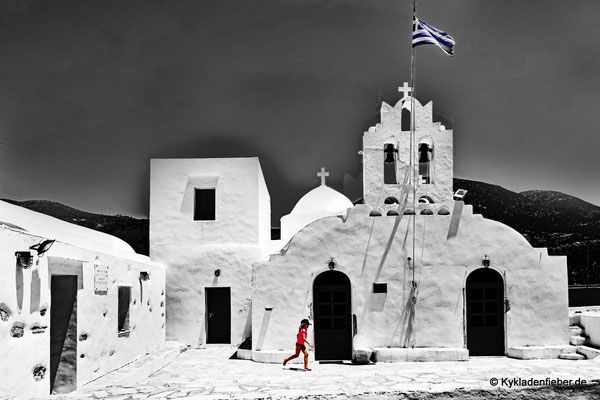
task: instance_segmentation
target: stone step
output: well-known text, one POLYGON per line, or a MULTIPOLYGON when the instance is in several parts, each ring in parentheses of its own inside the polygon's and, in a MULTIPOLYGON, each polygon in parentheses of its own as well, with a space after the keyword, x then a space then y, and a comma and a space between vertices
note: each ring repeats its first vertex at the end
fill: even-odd
POLYGON ((570 340, 570 344, 576 346, 582 345, 586 342, 586 338, 581 336, 571 336, 570 340))
POLYGON ((586 346, 581 345, 577 347, 577 353, 584 355, 587 359, 600 359, 600 349, 594 348, 587 346, 586 346))
POLYGON ((559 359, 570 360, 585 360, 586 358, 584 355, 576 353, 563 353, 558 356, 559 359))
POLYGON ((571 325, 570 327, 569 325, 569 329, 571 336, 581 336, 583 332, 583 329, 579 326, 575 325, 571 325))

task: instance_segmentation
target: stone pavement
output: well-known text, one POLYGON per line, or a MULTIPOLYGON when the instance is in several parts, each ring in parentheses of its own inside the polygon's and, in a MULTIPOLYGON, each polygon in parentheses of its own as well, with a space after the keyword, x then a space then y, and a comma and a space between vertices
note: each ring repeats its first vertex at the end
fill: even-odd
MULTIPOLYGON (((382 363, 366 365, 312 363, 313 372, 303 371, 298 363, 290 366, 263 364, 245 360, 228 359, 236 349, 220 347, 210 347, 206 349, 195 349, 182 353, 175 361, 137 385, 127 386, 114 385, 106 387, 93 382, 68 395, 50 396, 52 400, 65 399, 90 399, 99 398, 116 400, 139 399, 186 399, 190 400, 299 398, 308 396, 320 398, 434 398, 436 393, 459 391, 442 398, 482 398, 491 395, 507 398, 504 394, 519 393, 523 386, 508 387, 509 382, 502 378, 528 380, 532 378, 541 380, 552 379, 585 379, 588 386, 572 386, 558 398, 600 398, 600 362, 591 360, 579 361, 558 360, 520 360, 503 357, 476 357, 464 362, 382 363), (496 387, 489 382, 493 377, 499 380, 496 387), (483 393, 483 395, 472 397, 470 393, 483 393), (421 393, 429 393, 429 397, 423 397, 421 393)), ((556 390, 557 384, 554 388, 546 386, 544 390, 556 390)), ((542 398, 555 398, 546 394, 542 398)))

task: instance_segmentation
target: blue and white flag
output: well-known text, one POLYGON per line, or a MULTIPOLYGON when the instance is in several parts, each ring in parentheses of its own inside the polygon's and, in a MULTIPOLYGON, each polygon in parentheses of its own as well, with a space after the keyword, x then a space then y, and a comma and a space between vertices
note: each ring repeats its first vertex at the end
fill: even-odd
POLYGON ((412 46, 414 47, 425 44, 435 44, 447 54, 453 57, 453 47, 455 43, 454 39, 446 33, 419 20, 415 17, 413 17, 413 23, 412 46))

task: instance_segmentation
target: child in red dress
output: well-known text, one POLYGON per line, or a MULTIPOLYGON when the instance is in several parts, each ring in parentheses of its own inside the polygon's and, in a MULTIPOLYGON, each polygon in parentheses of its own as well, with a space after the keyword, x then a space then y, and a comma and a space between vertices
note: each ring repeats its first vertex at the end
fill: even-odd
POLYGON ((307 329, 310 323, 307 319, 303 319, 301 322, 298 334, 297 333, 296 349, 295 354, 287 358, 283 362, 284 367, 287 363, 287 362, 299 356, 301 350, 304 354, 304 369, 308 371, 312 370, 308 367, 308 353, 304 344, 308 344, 312 348, 313 346, 306 340, 307 334, 307 329))

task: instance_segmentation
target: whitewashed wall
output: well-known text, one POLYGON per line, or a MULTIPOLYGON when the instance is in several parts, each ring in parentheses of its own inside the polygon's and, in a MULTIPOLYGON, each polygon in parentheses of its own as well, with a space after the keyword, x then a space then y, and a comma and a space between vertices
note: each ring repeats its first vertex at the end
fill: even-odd
POLYGON ((150 262, 148 257, 133 254, 126 258, 81 248, 57 241, 43 257, 35 259, 41 280, 40 311, 30 312, 30 285, 32 268, 24 271, 24 299, 21 314, 17 313, 15 275, 15 251, 24 251, 44 238, 13 229, 0 228, 0 306, 10 314, 6 320, 0 320, 0 391, 0 395, 44 396, 49 394, 50 360, 50 312, 51 308, 50 275, 79 275, 79 287, 77 294, 77 385, 80 386, 140 357, 162 345, 165 337, 165 298, 164 294, 165 280, 164 266, 150 262), (117 328, 117 289, 119 285, 132 287, 132 295, 130 309, 130 336, 119 338, 117 328), (94 263, 109 266, 109 286, 107 295, 94 294, 94 263), (144 282, 143 302, 140 299, 140 288, 139 275, 141 271, 150 272, 150 280, 144 282), (12 337, 11 328, 16 324, 24 324, 23 337, 12 337), (34 380, 33 370, 37 367, 45 368, 44 379, 34 380), (45 329, 34 330, 35 326, 45 329))
POLYGON ((150 230, 150 255, 153 260, 167 265, 167 336, 195 346, 206 343, 205 287, 231 287, 231 343, 241 343, 250 310, 251 288, 251 263, 261 258, 261 245, 270 240, 270 200, 258 158, 224 158, 220 159, 156 159, 151 162, 150 230), (215 221, 193 221, 193 188, 216 187, 217 198, 215 221), (222 270, 218 279, 213 272, 217 269, 222 270))
POLYGON ((412 256, 412 228, 411 218, 404 215, 390 245, 389 241, 396 217, 374 217, 368 217, 370 206, 355 206, 346 221, 336 217, 323 218, 309 225, 299 232, 279 255, 273 255, 268 262, 254 263, 253 336, 257 338, 266 306, 273 308, 263 350, 292 349, 299 320, 311 314, 312 282, 318 274, 327 270, 330 256, 336 259, 336 269, 348 275, 352 284, 352 312, 358 316, 358 334, 354 340, 354 347, 465 347, 463 290, 468 274, 481 267, 482 259, 487 253, 492 265, 505 279, 505 294, 510 303, 510 309, 506 314, 506 347, 544 345, 564 345, 568 343, 568 317, 566 257, 549 257, 545 249, 535 249, 516 231, 500 223, 472 214, 472 206, 464 206, 457 235, 447 240, 451 215, 416 216, 416 260, 415 279, 418 284, 417 302, 413 307, 411 289, 412 271, 407 264, 407 257, 412 256), (388 294, 382 298, 371 294, 373 282, 388 283, 388 294), (389 253, 380 271, 378 266, 389 243, 389 253), (365 253, 372 225, 373 231, 364 266, 365 253))
MULTIPOLYGON (((410 164, 410 131, 402 131, 401 117, 403 108, 410 110, 410 100, 403 103, 400 101, 393 107, 384 102, 381 108, 381 122, 363 134, 363 173, 365 203, 375 206, 382 204, 387 197, 392 196, 398 198, 401 192, 401 185, 393 184, 384 184, 383 150, 386 143, 393 143, 398 150, 399 166, 410 164)), ((424 106, 415 99, 415 138, 417 147, 420 140, 427 137, 431 138, 433 142, 434 152, 432 167, 433 184, 417 184, 417 199, 426 195, 432 197, 435 202, 442 202, 452 198, 453 179, 453 137, 452 130, 445 130, 439 122, 433 122, 432 117, 433 102, 430 102, 424 106)), ((398 174, 400 180, 404 179, 406 167, 400 167, 398 174)), ((418 156, 415 148, 414 165, 418 172, 418 156)), ((412 199, 412 192, 408 198, 412 199)))

